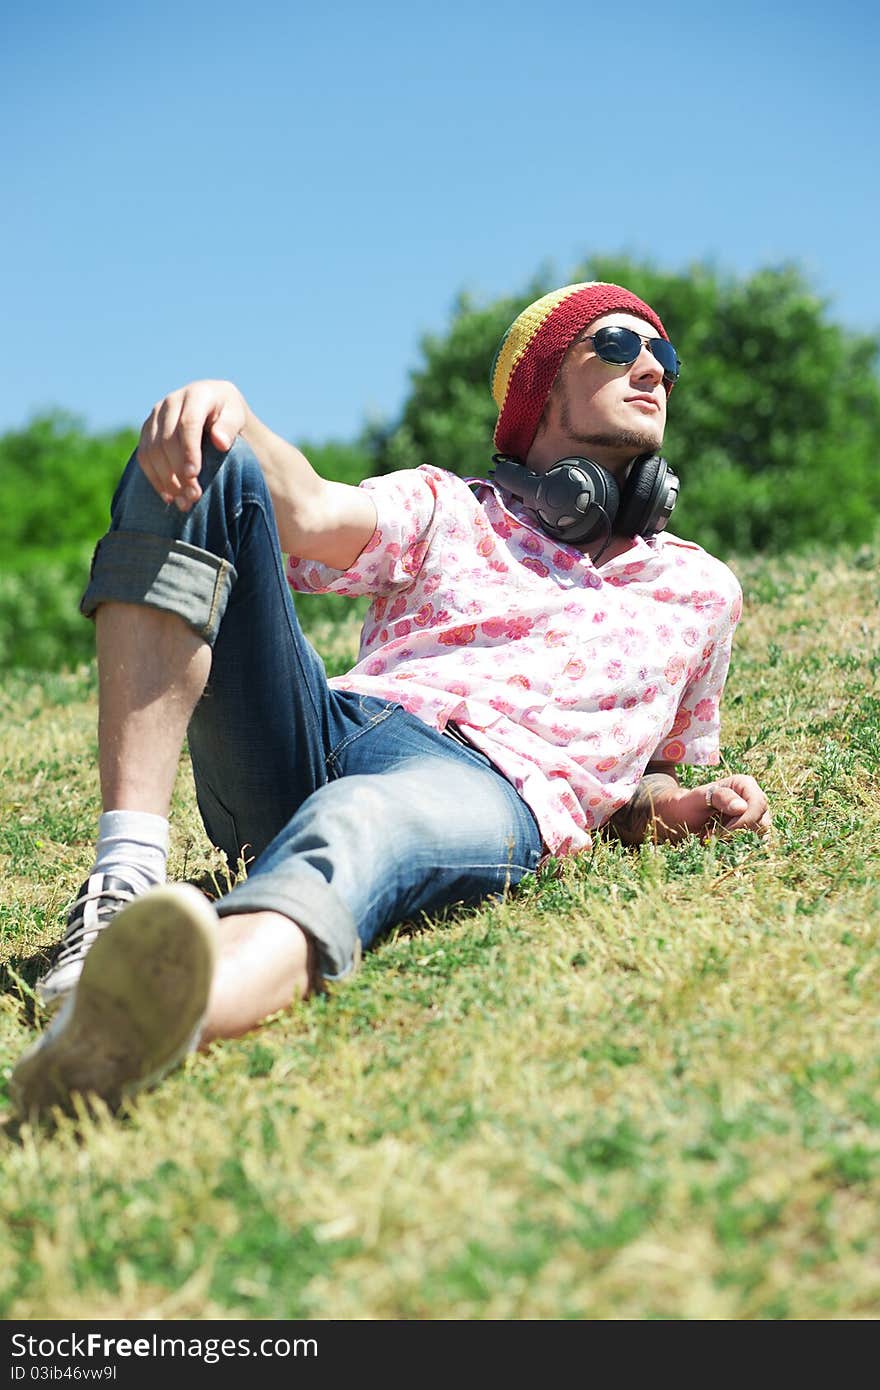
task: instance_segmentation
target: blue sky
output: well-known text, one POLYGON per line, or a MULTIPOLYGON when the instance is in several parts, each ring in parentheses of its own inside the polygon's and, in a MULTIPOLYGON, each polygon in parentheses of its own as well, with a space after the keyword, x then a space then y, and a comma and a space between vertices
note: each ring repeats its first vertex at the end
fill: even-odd
POLYGON ((392 420, 402 404, 423 332, 444 330, 460 289, 483 299, 519 291, 545 266, 562 285, 579 259, 594 253, 626 253, 676 271, 702 260, 738 275, 788 260, 800 265, 837 320, 858 330, 880 331, 877 66, 880 10, 867 2, 628 5, 477 0, 303 4, 267 0, 134 4, 6 0, 0 7, 0 285, 0 433, 55 405, 77 412, 93 430, 140 424, 156 398, 198 376, 230 377, 268 424, 294 441, 352 438, 367 419, 392 420))

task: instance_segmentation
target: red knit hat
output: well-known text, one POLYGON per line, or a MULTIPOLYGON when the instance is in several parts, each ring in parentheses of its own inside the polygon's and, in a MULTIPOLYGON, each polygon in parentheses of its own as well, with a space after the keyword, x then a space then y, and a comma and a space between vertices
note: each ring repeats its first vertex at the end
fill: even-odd
POLYGON ((668 336, 657 314, 644 302, 622 287, 605 282, 585 282, 567 286, 544 295, 521 312, 508 329, 498 348, 490 375, 492 395, 500 411, 493 439, 499 452, 523 461, 528 454, 554 380, 568 348, 577 335, 597 318, 614 311, 624 311, 645 319, 668 341, 668 336))

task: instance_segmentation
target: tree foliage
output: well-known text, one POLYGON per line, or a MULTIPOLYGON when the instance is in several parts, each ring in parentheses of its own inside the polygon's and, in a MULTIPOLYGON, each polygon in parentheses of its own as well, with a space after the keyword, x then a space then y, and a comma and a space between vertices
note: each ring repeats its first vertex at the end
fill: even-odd
MULTIPOLYGON (((874 534, 880 497, 880 391, 877 338, 851 333, 828 319, 827 309, 794 266, 763 269, 743 280, 724 276, 705 264, 675 274, 626 260, 597 257, 574 268, 569 281, 600 279, 624 284, 657 309, 683 360, 682 376, 672 395, 664 453, 682 479, 682 493, 673 528, 709 547, 743 550, 798 547, 819 540, 863 542, 874 534)), ((372 442, 377 472, 430 462, 464 475, 486 476, 496 412, 488 387, 489 370, 500 337, 519 310, 555 284, 538 281, 519 294, 480 307, 468 296, 458 298, 447 334, 427 336, 422 343, 423 362, 411 373, 411 389, 399 422, 372 442)))
POLYGON ((26 428, 0 436, 0 667, 56 668, 86 660, 94 650, 93 628, 78 615, 78 599, 86 583, 92 546, 109 522, 109 507, 115 483, 138 438, 133 429, 89 436, 78 416, 58 411, 35 417, 26 428))
POLYGON ((137 434, 131 429, 96 435, 87 434, 82 420, 66 412, 58 411, 35 417, 25 429, 0 436, 0 565, 5 569, 29 568, 37 557, 56 560, 78 553, 87 539, 96 539, 107 527, 111 496, 124 464, 135 446, 137 434))

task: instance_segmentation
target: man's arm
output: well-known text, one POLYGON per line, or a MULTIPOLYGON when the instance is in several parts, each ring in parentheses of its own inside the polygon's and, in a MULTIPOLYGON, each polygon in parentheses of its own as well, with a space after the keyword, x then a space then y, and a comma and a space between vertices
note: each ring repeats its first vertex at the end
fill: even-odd
POLYGON ((300 451, 272 431, 252 413, 240 391, 229 381, 199 381, 174 392, 159 401, 143 425, 137 451, 140 465, 154 488, 165 501, 187 512, 201 496, 199 477, 205 433, 219 450, 229 450, 238 434, 248 442, 259 460, 273 503, 282 551, 344 570, 352 564, 372 536, 376 525, 376 508, 367 491, 321 478, 300 451))
POLYGON ((674 764, 652 763, 648 767, 632 799, 609 819, 608 825, 626 844, 635 845, 649 837, 657 842, 677 842, 689 834, 704 831, 711 825, 723 831, 751 829, 760 834, 766 833, 771 824, 767 798, 756 780, 750 776, 735 774, 688 790, 680 786, 674 764))

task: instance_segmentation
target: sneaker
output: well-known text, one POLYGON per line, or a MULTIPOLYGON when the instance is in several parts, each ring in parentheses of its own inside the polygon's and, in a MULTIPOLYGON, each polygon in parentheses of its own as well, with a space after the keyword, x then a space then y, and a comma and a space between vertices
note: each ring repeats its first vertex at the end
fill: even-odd
POLYGON ((134 900, 137 891, 126 880, 103 873, 94 873, 83 883, 68 913, 66 930, 51 966, 37 983, 36 992, 39 1003, 46 1009, 53 1010, 57 1008, 78 982, 87 952, 94 944, 99 934, 121 909, 134 900))
POLYGON ((207 900, 192 885, 182 884, 154 888, 126 906, 98 936, 84 961, 79 981, 45 1031, 17 1063, 10 1082, 10 1095, 21 1118, 34 1118, 56 1106, 70 1112, 74 1095, 99 1097, 113 1110, 127 1097, 155 1083, 197 1046, 211 985, 216 954, 217 917, 207 900))

